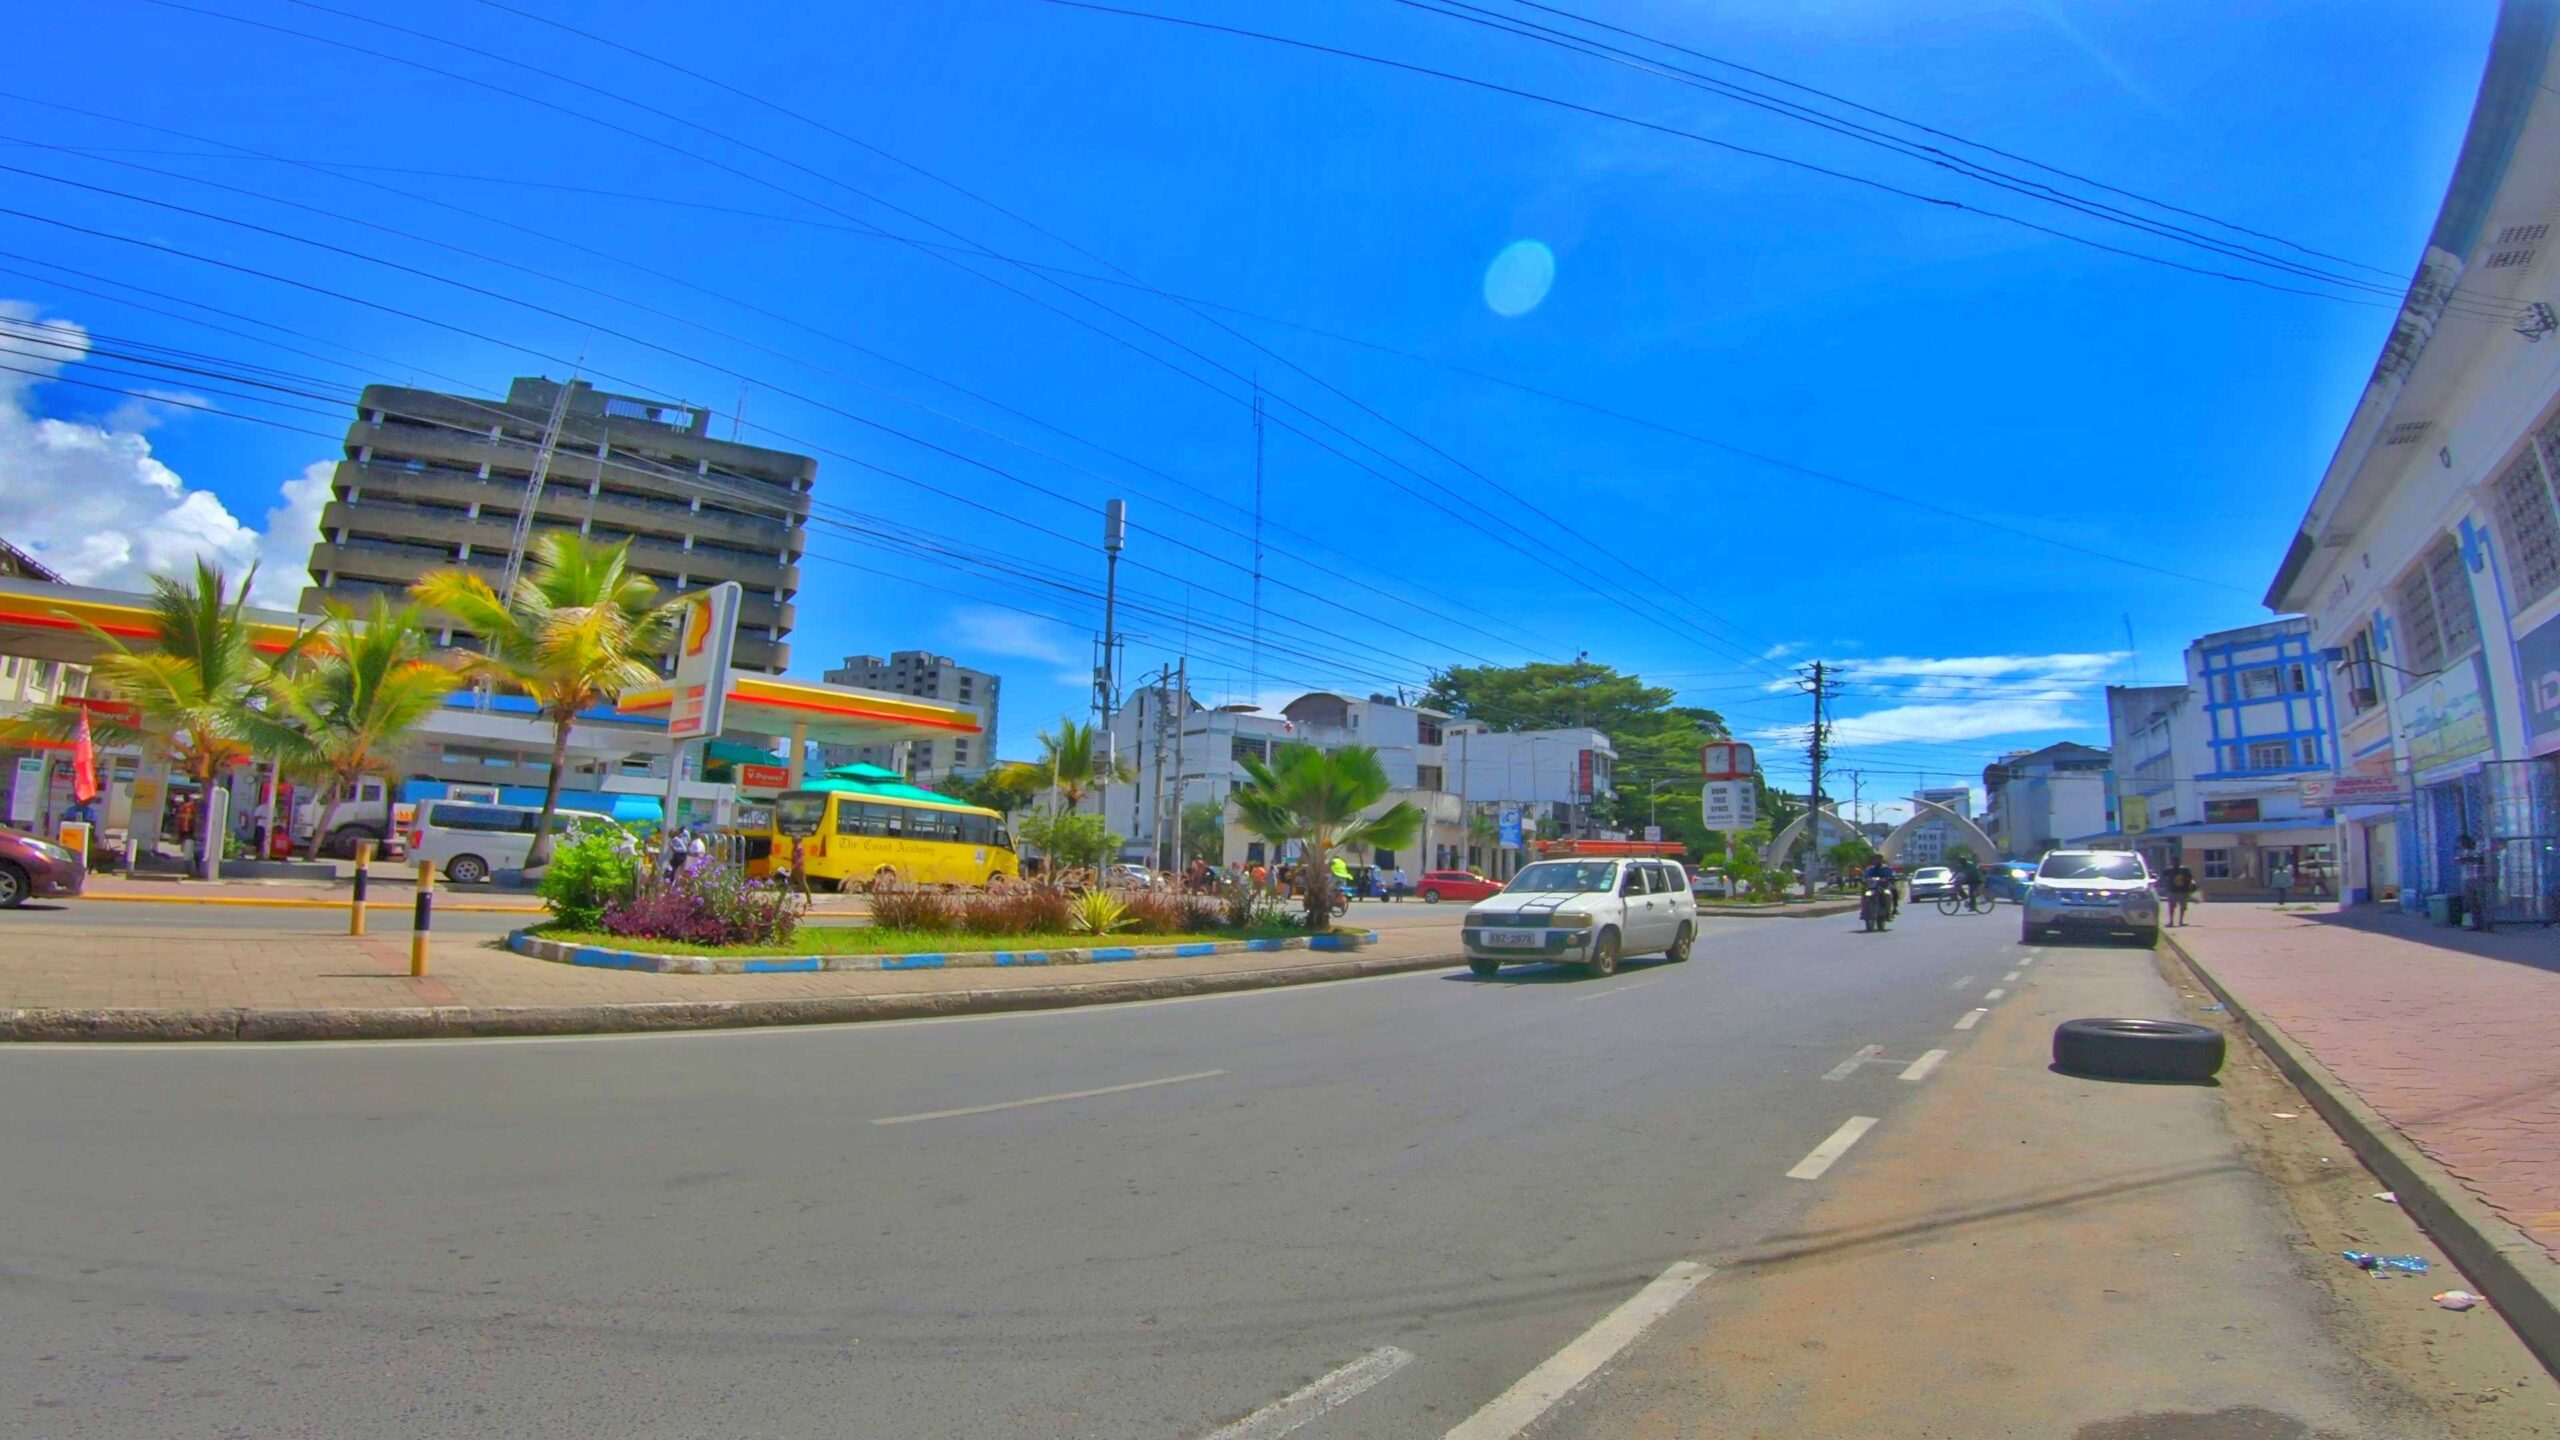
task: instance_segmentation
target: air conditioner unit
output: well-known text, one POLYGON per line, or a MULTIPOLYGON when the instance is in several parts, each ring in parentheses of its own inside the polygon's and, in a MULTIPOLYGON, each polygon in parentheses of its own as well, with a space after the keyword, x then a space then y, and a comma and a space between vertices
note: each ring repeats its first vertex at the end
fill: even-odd
POLYGON ((2356 687, 2350 690, 2351 703, 2357 710, 2364 710, 2376 707, 2379 703, 2379 697, 2376 689, 2369 687, 2356 687))

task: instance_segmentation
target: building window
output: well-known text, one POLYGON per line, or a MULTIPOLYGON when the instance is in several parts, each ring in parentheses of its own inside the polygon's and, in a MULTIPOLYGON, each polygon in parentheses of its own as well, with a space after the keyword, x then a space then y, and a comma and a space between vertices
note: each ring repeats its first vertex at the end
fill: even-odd
POLYGON ((2272 668, 2258 668, 2239 672, 2239 689, 2242 698, 2251 700, 2272 698, 2280 693, 2278 671, 2272 668))
POLYGON ((2351 713, 2360 716, 2380 707, 2381 701, 2377 668, 2374 663, 2371 626, 2364 626, 2356 631, 2348 644, 2347 696, 2351 713))
POLYGON ((2226 849, 2206 849, 2201 852, 2202 878, 2209 880, 2227 880, 2231 878, 2231 852, 2226 849))
POLYGON ((1231 757, 1239 761, 1250 759, 1258 762, 1268 760, 1268 750, 1265 742, 1256 738, 1237 736, 1231 741, 1231 757))
POLYGON ((1423 745, 1438 745, 1443 743, 1443 735, 1440 725, 1435 721, 1425 719, 1417 721, 1417 743, 1423 745))
POLYGON ((2451 536, 2440 534, 2423 556, 2392 588, 2393 606, 2401 627, 2405 669, 2425 675, 2443 668, 2448 659, 2461 657, 2477 646, 2479 630, 2459 546, 2451 536))
POLYGON ((966 763, 968 758, 968 740, 953 740, 953 754, 956 763, 966 763))
POLYGON ((2283 768, 2292 763, 2292 748, 2289 742, 2281 741, 2251 743, 2247 748, 2249 768, 2261 770, 2283 768))
MULTIPOLYGON (((2513 604, 2519 611, 2560 587, 2560 518, 2556 518, 2547 472, 2530 447, 2492 486, 2494 519, 2514 590, 2513 604)), ((2553 436, 2546 430, 2546 442, 2553 436)))
POLYGON ((1437 765, 1417 765, 1417 788, 1429 791, 1439 791, 1444 789, 1444 767, 1437 765))
POLYGON ((2310 691, 2307 668, 2302 662, 2291 662, 2285 668, 2285 687, 2288 693, 2297 694, 2306 694, 2310 691))

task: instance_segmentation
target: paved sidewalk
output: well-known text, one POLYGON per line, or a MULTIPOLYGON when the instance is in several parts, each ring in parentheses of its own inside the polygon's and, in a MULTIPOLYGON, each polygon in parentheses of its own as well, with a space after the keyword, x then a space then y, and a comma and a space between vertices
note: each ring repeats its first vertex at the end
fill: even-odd
POLYGON ((2439 927, 2394 912, 2214 903, 2196 908, 2194 924, 2167 932, 2250 1014, 2282 1031, 2487 1207, 2560 1263, 2560 932, 2540 928, 2482 934, 2439 927))
POLYGON ((563 1033, 692 1025, 842 1020, 1084 1003, 1267 985, 1458 962, 1455 910, 1446 923, 1386 927, 1380 943, 1359 952, 1261 952, 1057 967, 724 976, 659 975, 556 964, 507 953, 496 937, 452 937, 436 942, 427 977, 410 977, 406 933, 354 938, 248 932, 50 924, 34 913, 11 918, 0 954, 0 1038, 70 1038, 84 1026, 115 1038, 200 1038, 267 1033, 282 1038, 414 1033, 563 1033), (266 1026, 257 1016, 296 1017, 266 1026))

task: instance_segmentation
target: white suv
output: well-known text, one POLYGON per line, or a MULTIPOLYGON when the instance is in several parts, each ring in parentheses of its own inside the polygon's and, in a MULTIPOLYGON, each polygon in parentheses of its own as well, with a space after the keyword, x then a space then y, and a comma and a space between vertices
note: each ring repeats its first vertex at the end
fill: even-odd
POLYGON ((1675 962, 1688 959, 1696 931, 1697 905, 1682 865, 1665 859, 1544 859, 1522 868, 1501 892, 1475 905, 1466 916, 1461 940, 1472 972, 1489 977, 1504 963, 1568 962, 1581 964, 1594 977, 1614 973, 1622 956, 1660 954, 1675 962))
POLYGON ((2023 899, 2022 943, 2032 942, 2049 929, 2131 931, 2146 945, 2156 944, 2159 936, 2159 903, 2152 887, 2152 877, 2141 854, 2125 851, 2057 850, 2044 855, 2023 899))

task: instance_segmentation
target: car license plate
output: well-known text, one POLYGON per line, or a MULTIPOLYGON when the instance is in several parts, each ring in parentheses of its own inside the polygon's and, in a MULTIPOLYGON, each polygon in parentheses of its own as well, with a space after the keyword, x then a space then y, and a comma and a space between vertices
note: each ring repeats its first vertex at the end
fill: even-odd
POLYGON ((1537 948, 1543 940, 1543 935, 1532 932, 1489 931, 1486 935, 1486 943, 1490 946, 1500 948, 1537 948))

